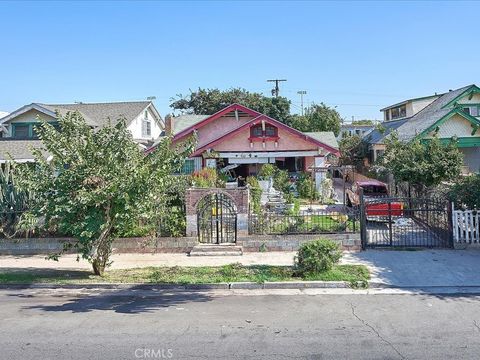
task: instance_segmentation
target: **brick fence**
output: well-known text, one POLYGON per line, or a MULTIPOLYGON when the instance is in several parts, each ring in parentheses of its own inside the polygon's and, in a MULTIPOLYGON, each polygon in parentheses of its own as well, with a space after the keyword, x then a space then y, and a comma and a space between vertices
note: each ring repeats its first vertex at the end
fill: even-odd
POLYGON ((237 236, 248 235, 248 223, 249 201, 249 191, 248 187, 243 187, 241 188, 234 188, 230 189, 222 188, 193 188, 187 189, 185 197, 186 207, 186 219, 187 223, 186 232, 187 236, 192 237, 196 237, 198 232, 197 227, 197 207, 200 200, 211 194, 220 193, 224 194, 231 199, 235 206, 237 214, 237 236))
MULTIPOLYGON (((347 250, 361 250, 360 234, 328 234, 319 235, 266 235, 238 236, 237 245, 242 246, 244 252, 267 251, 296 251, 302 243, 314 240, 320 238, 327 238, 335 241, 341 244, 342 249, 347 250)), ((181 237, 179 238, 124 238, 115 240, 113 244, 113 253, 187 253, 198 243, 196 237, 181 237)), ((0 239, 0 255, 45 255, 59 252, 63 249, 63 245, 67 242, 74 242, 74 239, 64 238, 32 238, 26 239, 0 239)))

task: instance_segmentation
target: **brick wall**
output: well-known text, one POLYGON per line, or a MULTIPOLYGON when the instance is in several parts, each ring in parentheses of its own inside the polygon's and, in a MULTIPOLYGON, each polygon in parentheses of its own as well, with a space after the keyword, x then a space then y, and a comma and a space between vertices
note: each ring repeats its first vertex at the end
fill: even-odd
MULTIPOLYGON (((244 252, 269 251, 296 251, 302 243, 314 240, 320 238, 327 238, 339 242, 343 250, 347 250, 356 251, 361 249, 360 234, 329 234, 327 235, 266 235, 238 236, 237 245, 242 246, 244 252)), ((196 237, 182 237, 180 238, 125 238, 115 240, 113 244, 113 253, 187 253, 198 243, 196 237)), ((59 252, 63 249, 64 242, 74 242, 74 239, 64 238, 30 238, 28 239, 0 239, 0 255, 46 255, 59 252)))

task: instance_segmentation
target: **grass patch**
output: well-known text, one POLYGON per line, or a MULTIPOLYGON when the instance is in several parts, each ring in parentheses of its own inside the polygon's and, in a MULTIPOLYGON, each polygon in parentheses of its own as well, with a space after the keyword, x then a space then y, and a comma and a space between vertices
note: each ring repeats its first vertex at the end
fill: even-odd
POLYGON ((50 270, 42 271, 20 270, 8 270, 0 273, 0 284, 30 284, 35 283, 68 284, 122 283, 167 284, 196 284, 234 282, 254 282, 261 283, 265 282, 311 280, 336 281, 346 281, 353 284, 359 282, 366 283, 370 277, 368 270, 364 265, 336 265, 330 270, 303 278, 296 276, 292 266, 270 266, 264 265, 244 266, 240 264, 230 264, 225 266, 215 267, 152 267, 117 270, 109 270, 102 277, 93 275, 88 271, 70 271, 50 270))

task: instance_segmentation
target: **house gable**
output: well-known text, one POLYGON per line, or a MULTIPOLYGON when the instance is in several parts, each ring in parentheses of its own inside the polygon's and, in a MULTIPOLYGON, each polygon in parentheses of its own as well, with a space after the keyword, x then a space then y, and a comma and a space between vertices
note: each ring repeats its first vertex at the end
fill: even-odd
POLYGON ((282 123, 265 115, 261 115, 254 118, 248 122, 209 142, 199 145, 192 156, 196 156, 207 150, 222 151, 275 151, 298 150, 317 150, 320 148, 327 152, 338 154, 338 149, 334 148, 315 139, 299 131, 289 127, 282 123), (255 136, 254 130, 260 126, 263 130, 262 136, 255 136), (267 125, 275 129, 270 135, 266 133, 267 125))
POLYGON ((464 113, 458 109, 454 109, 441 118, 421 133, 419 134, 418 138, 423 138, 432 137, 434 133, 440 138, 447 138, 449 139, 453 137, 469 137, 477 135, 477 130, 480 126, 480 120, 476 119, 476 118, 464 113))
POLYGON ((446 108, 454 106, 458 103, 462 104, 471 103, 472 99, 476 98, 474 99, 475 103, 479 98, 480 100, 479 94, 480 96, 480 88, 475 85, 471 85, 460 94, 451 100, 441 108, 446 108))
MULTIPOLYGON (((181 131, 174 136, 174 142, 192 134, 194 131, 198 131, 203 128, 203 133, 213 132, 208 130, 214 130, 213 133, 223 132, 224 134, 236 126, 237 127, 260 115, 260 113, 239 104, 232 104, 201 121, 181 131), (213 122, 216 124, 207 128, 206 126, 213 122)), ((206 136, 204 140, 199 138, 199 141, 206 142, 213 140, 213 138, 206 136)))

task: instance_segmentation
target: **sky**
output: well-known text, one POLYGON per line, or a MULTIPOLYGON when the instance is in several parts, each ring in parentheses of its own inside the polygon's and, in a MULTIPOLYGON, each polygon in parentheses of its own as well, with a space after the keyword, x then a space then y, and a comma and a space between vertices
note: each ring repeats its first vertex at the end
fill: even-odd
POLYGON ((168 104, 178 95, 188 95, 191 89, 240 87, 270 96, 272 85, 267 79, 288 79, 280 85, 280 94, 292 100, 292 112, 299 112, 301 108, 299 90, 305 90, 304 105, 323 102, 337 109, 344 119, 381 119, 380 108, 406 99, 439 93, 474 83, 480 85, 480 2, 387 2, 347 2, 231 1, 159 2, 150 1, 86 2, 16 2, 0 1, 0 111, 12 111, 31 102, 57 103, 143 100, 150 96, 156 96, 155 105, 162 115, 173 112, 168 104))

